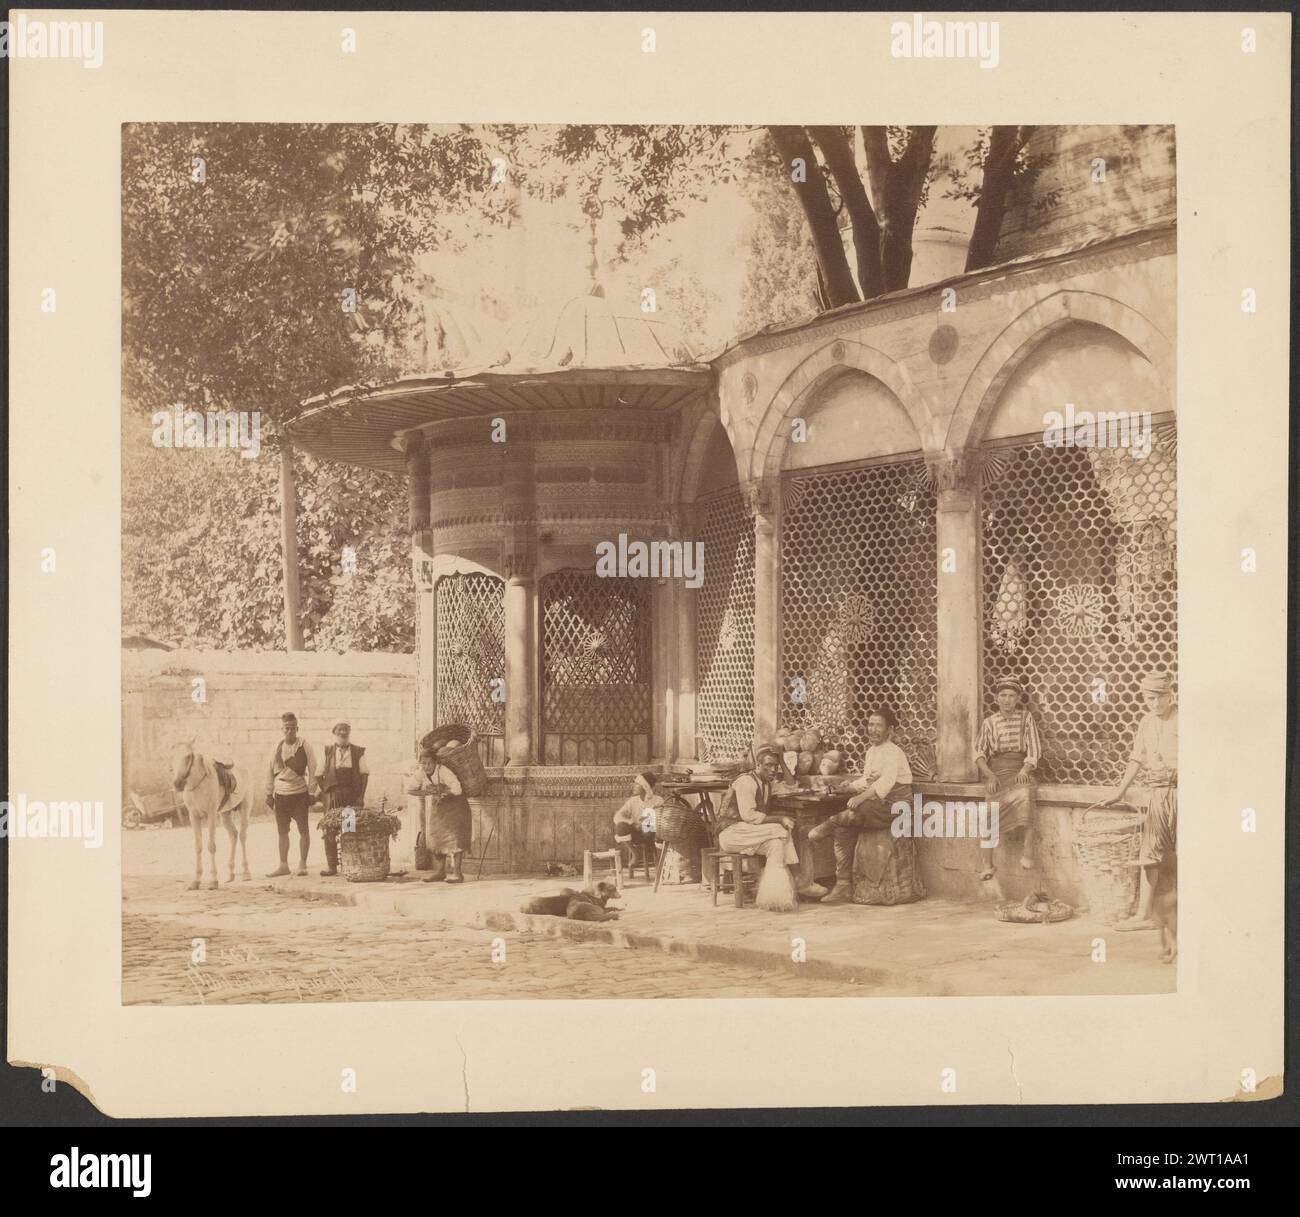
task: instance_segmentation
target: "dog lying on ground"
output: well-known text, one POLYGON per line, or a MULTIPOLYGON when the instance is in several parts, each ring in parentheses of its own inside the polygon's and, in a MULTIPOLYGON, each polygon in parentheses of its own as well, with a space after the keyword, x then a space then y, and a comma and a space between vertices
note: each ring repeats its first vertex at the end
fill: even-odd
POLYGON ((1171 855, 1162 860, 1157 868, 1153 889, 1151 912, 1152 919, 1159 930, 1162 950, 1160 957, 1161 962, 1172 963, 1177 959, 1177 925, 1178 907, 1177 884, 1177 857, 1171 855))
POLYGON ((576 920, 597 922, 618 919, 618 911, 605 908, 608 901, 618 896, 615 884, 599 880, 591 891, 571 889, 567 888, 555 895, 534 897, 521 906, 521 911, 526 914, 564 917, 576 920))

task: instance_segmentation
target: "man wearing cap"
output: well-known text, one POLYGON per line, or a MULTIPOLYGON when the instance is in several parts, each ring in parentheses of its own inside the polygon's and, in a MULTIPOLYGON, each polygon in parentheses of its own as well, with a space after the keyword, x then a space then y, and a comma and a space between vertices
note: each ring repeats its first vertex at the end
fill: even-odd
POLYGON ((306 863, 310 844, 308 813, 311 798, 317 787, 318 762, 312 746, 299 736, 296 716, 288 711, 281 716, 283 738, 273 754, 268 772, 266 802, 274 810, 278 835, 279 867, 267 877, 289 875, 289 830, 291 822, 298 827, 300 854, 298 869, 293 874, 307 876, 306 863))
MULTIPOLYGON (((999 835, 1024 830, 1020 864, 1023 869, 1033 868, 1036 812, 1034 776, 1041 757, 1041 744, 1035 720, 1028 710, 1020 708, 1024 691, 1015 678, 1006 677, 997 681, 994 687, 998 710, 984 718, 979 731, 974 760, 986 783, 986 794, 990 805, 997 807, 997 828, 999 835)), ((995 869, 990 858, 982 864, 980 879, 991 879, 995 869)))
POLYGON ((1147 711, 1135 733, 1131 757, 1116 794, 1098 806, 1108 806, 1122 801, 1139 772, 1143 770, 1147 796, 1138 861, 1142 869, 1138 911, 1136 916, 1118 925, 1119 930, 1155 930, 1151 916, 1151 907, 1158 867, 1164 860, 1176 858, 1178 714, 1173 698, 1173 681, 1167 673, 1153 672, 1142 678, 1141 689, 1147 711))
MULTIPOLYGON (((791 870, 799 861, 792 835, 795 825, 794 818, 767 813, 772 785, 784 772, 782 748, 770 744, 757 750, 753 769, 738 776, 726 792, 718 813, 718 844, 721 849, 751 855, 761 852, 766 860, 756 893, 756 907, 770 911, 789 911, 796 907, 794 879, 791 870)), ((740 883, 743 879, 738 873, 733 881, 740 883)))
MULTIPOLYGON (((327 808, 362 808, 369 774, 364 748, 350 742, 350 724, 341 721, 333 727, 334 743, 327 746, 325 764, 321 775, 320 786, 327 808)), ((337 876, 339 863, 338 831, 326 829, 323 834, 327 863, 327 868, 320 872, 323 877, 337 876)))

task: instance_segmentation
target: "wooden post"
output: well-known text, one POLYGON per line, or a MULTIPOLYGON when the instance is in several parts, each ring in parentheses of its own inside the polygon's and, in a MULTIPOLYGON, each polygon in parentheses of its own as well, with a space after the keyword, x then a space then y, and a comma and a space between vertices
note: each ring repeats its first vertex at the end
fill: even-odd
POLYGON ((286 650, 291 652, 304 650, 300 614, 300 598, 296 533, 296 494, 292 461, 294 449, 286 437, 282 442, 280 459, 281 532, 286 650))

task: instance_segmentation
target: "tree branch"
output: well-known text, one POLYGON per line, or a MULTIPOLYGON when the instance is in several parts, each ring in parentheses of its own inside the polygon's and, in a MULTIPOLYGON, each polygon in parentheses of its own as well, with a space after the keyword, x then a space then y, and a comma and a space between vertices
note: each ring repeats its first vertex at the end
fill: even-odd
POLYGON ((992 264, 1000 235, 1007 200, 1014 176, 1017 157, 1033 131, 1034 127, 994 126, 991 131, 977 207, 977 216, 969 244, 965 270, 969 272, 992 264))
POLYGON ((885 280, 881 260, 881 228, 859 173, 848 137, 842 127, 819 126, 807 128, 821 150, 849 215, 856 257, 858 279, 863 299, 870 299, 885 291, 885 280))
POLYGON ((806 181, 791 183, 809 226, 830 307, 834 308, 860 299, 850 271, 825 182, 811 142, 803 127, 771 126, 768 130, 788 178, 793 161, 801 158, 806 168, 806 181))

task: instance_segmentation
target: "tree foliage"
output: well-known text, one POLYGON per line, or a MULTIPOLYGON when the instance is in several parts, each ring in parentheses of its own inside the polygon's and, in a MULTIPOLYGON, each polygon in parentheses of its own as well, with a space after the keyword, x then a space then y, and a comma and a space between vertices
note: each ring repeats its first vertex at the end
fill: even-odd
MULTIPOLYGON (((512 196, 491 190, 491 143, 473 129, 393 125, 134 124, 123 131, 123 293, 124 403, 136 419, 175 407, 259 411, 264 449, 256 461, 225 451, 156 448, 130 417, 124 421, 123 548, 125 617, 156 634, 197 645, 258 649, 284 646, 278 479, 279 426, 296 414, 303 399, 340 385, 373 383, 388 376, 413 320, 412 260, 446 239, 449 218, 476 207, 488 223, 508 215, 512 196)), ((405 490, 399 478, 299 456, 295 457, 303 634, 309 647, 409 650, 414 638, 405 490), (345 545, 357 552, 356 573, 340 569, 345 545)))

